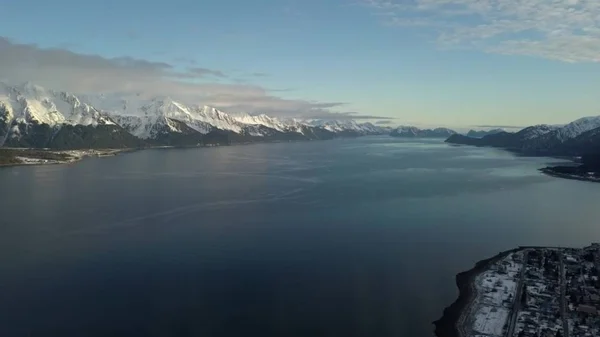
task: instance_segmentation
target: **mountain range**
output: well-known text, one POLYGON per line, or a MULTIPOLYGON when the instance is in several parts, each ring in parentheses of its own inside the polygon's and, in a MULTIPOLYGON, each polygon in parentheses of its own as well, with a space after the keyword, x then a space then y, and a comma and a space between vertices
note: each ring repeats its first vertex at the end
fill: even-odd
POLYGON ((30 83, 15 85, 0 83, 0 146, 48 148, 114 148, 151 146, 155 145, 184 146, 242 143, 262 141, 285 141, 330 139, 338 137, 351 137, 389 134, 390 128, 377 126, 370 123, 358 123, 352 120, 290 119, 280 119, 262 114, 227 113, 210 106, 189 106, 166 97, 144 100, 131 100, 101 95, 77 95, 67 92, 50 90, 30 83))
POLYGON ((600 116, 580 118, 579 119, 563 126, 537 125, 525 128, 515 133, 505 132, 501 132, 485 136, 481 138, 475 138, 457 134, 453 135, 446 140, 447 143, 481 146, 501 147, 527 155, 554 156, 579 156, 600 153, 600 116))
POLYGON ((391 131, 390 136, 394 137, 407 138, 447 138, 457 133, 453 130, 445 128, 425 129, 420 129, 416 127, 408 126, 401 126, 396 128, 391 131))

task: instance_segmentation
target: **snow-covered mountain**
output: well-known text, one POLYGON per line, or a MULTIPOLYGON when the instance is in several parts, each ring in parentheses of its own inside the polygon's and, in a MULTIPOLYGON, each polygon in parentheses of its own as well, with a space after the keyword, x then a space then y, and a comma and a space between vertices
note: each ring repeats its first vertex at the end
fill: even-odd
POLYGON ((390 135, 394 137, 407 138, 447 138, 456 133, 455 131, 447 128, 424 129, 420 129, 416 127, 408 126, 401 126, 391 131, 390 135))
POLYGON ((529 140, 537 138, 547 134, 557 129, 557 127, 544 124, 539 124, 541 125, 536 125, 525 128, 521 130, 517 133, 520 139, 525 140, 529 140))
POLYGON ((600 116, 596 117, 587 117, 579 119, 563 126, 540 126, 527 128, 519 132, 522 133, 533 128, 538 128, 529 138, 524 138, 523 149, 527 151, 544 153, 543 152, 555 151, 553 149, 562 148, 564 143, 576 138, 581 135, 589 131, 600 127, 600 116))
POLYGON ((26 83, 19 86, 10 86, 4 83, 0 83, 0 108, 2 112, 1 118, 6 122, 13 121, 17 122, 30 123, 47 124, 51 126, 62 124, 81 125, 106 125, 115 124, 109 118, 93 107, 80 101, 75 95, 65 92, 59 92, 48 90, 30 83, 26 83))
POLYGON ((563 126, 537 125, 525 128, 515 133, 502 132, 485 136, 479 139, 460 135, 456 135, 449 138, 446 142, 459 144, 508 148, 525 154, 550 156, 553 155, 583 155, 589 152, 593 152, 600 147, 600 116, 595 117, 585 117, 563 126))
POLYGON ((352 132, 356 133, 358 135, 379 135, 388 133, 390 131, 389 128, 377 126, 372 124, 368 122, 364 123, 358 123, 353 120, 332 120, 316 119, 306 120, 305 122, 307 125, 324 128, 324 129, 335 133, 352 132))
POLYGON ((586 132, 600 127, 600 116, 591 116, 578 119, 562 127, 558 128, 554 131, 556 138, 562 142, 571 139, 575 138, 582 134, 586 132))
MULTIPOLYGON (((174 121, 182 122, 192 129, 202 134, 207 134, 215 127, 204 120, 203 116, 183 105, 168 98, 153 100, 144 105, 137 107, 132 111, 111 111, 103 110, 106 114, 110 115, 112 119, 135 136, 144 139, 153 139, 157 137, 157 134, 166 130, 172 132, 180 132, 179 123, 175 123, 174 121)), ((240 126, 235 129, 241 131, 240 126)))
MULTIPOLYGON (((136 138, 155 144, 178 145, 178 144, 195 145, 208 140, 228 143, 267 140, 329 139, 338 136, 358 136, 376 134, 385 134, 390 130, 367 123, 356 123, 355 121, 280 119, 263 114, 253 115, 242 113, 230 114, 209 106, 189 106, 165 96, 148 100, 137 97, 125 97, 114 95, 75 95, 71 93, 49 90, 30 83, 15 86, 4 84, 0 84, 0 146, 4 145, 6 139, 12 139, 7 145, 16 146, 45 146, 51 146, 56 134, 66 125, 88 128, 84 134, 98 144, 98 139, 93 134, 102 130, 102 137, 116 138, 107 133, 106 127, 113 126, 113 133, 128 133, 136 138), (43 143, 36 142, 39 132, 43 133, 43 143)), ((74 138, 64 136, 70 128, 62 132, 63 138, 74 138)))
POLYGON ((64 125, 80 125, 84 126, 115 125, 111 118, 103 114, 96 108, 80 101, 76 96, 70 93, 50 90, 28 83, 16 86, 12 86, 0 82, 0 146, 4 145, 9 137, 20 137, 27 129, 23 125, 37 126, 46 125, 59 128, 64 125))

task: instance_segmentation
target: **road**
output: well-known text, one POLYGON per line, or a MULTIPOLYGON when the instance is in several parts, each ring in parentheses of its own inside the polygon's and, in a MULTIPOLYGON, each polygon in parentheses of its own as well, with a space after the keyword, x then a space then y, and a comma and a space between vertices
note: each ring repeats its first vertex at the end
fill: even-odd
POLYGON ((560 293, 561 291, 560 300, 560 305, 561 315, 563 323, 563 337, 569 337, 569 331, 567 318, 566 313, 566 281, 564 265, 564 259, 562 251, 559 251, 560 261, 560 293))
POLYGON ((519 311, 520 311, 521 301, 522 292, 525 284, 525 279, 527 262, 528 258, 528 251, 526 250, 524 251, 523 266, 521 272, 516 294, 508 325, 506 337, 513 337, 515 329, 519 311))

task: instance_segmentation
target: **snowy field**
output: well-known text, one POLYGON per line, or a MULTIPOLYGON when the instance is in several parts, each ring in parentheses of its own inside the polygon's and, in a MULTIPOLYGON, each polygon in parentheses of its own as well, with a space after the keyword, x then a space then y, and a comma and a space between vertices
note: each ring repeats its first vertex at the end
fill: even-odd
POLYGON ((481 280, 480 289, 482 289, 481 296, 481 303, 496 306, 507 306, 513 301, 517 288, 517 283, 514 278, 506 275, 499 275, 492 271, 491 271, 484 274, 481 280))
POLYGON ((516 296, 518 279, 523 266, 521 263, 513 261, 513 257, 522 259, 522 252, 509 254, 506 258, 497 262, 486 271, 477 276, 475 280, 475 284, 478 294, 475 300, 475 306, 471 317, 472 327, 472 337, 486 336, 487 337, 503 337, 510 313, 510 309, 516 296))
POLYGON ((512 261, 516 254, 520 254, 522 257, 522 253, 515 253, 508 256, 495 264, 487 271, 478 276, 476 280, 476 286, 479 292, 479 300, 482 304, 496 306, 510 306, 514 299, 517 289, 517 282, 522 268, 522 264, 512 261))
POLYGON ((22 164, 29 165, 49 164, 54 164, 61 163, 60 161, 43 159, 36 158, 20 157, 14 157, 19 160, 20 160, 22 164))
POLYGON ((19 164, 26 165, 58 164, 75 162, 85 157, 90 157, 95 156, 99 157, 116 155, 124 150, 118 149, 97 150, 93 149, 79 150, 68 150, 56 151, 32 149, 18 149, 22 151, 22 155, 13 157, 18 160, 19 164), (40 153, 54 154, 59 155, 68 155, 63 159, 49 159, 39 158, 36 156, 40 156, 40 153), (33 150, 37 153, 32 154, 26 150, 33 150))
POLYGON ((477 333, 483 334, 489 336, 503 336, 503 329, 508 319, 509 314, 509 310, 505 308, 486 306, 480 306, 475 314, 473 326, 473 330, 477 333))

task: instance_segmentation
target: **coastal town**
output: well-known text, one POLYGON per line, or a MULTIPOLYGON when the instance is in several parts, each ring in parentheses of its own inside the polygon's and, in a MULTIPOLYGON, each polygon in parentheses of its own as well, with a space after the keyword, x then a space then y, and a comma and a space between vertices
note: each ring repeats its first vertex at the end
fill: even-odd
POLYGON ((0 148, 0 167, 8 166, 27 165, 67 164, 79 161, 87 157, 105 157, 118 155, 120 153, 135 150, 133 149, 97 149, 75 150, 61 150, 41 149, 19 148, 0 148))
POLYGON ((581 249, 550 247, 524 247, 500 254, 493 258, 485 261, 471 271, 462 273, 463 282, 457 277, 461 294, 453 309, 447 311, 444 315, 450 315, 452 311, 460 311, 453 320, 453 329, 436 329, 436 334, 440 337, 452 336, 469 337, 585 337, 600 336, 600 286, 598 270, 600 269, 600 244, 595 244, 581 249))

